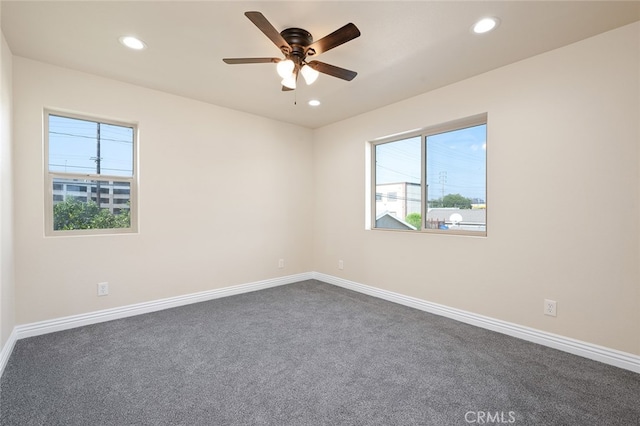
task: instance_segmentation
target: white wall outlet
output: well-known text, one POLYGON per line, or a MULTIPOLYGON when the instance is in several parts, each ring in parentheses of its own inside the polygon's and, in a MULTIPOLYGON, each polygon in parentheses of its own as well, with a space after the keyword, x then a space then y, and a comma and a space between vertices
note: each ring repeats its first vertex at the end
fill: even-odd
POLYGON ((343 270, 344 268, 344 264, 343 260, 338 260, 338 268, 339 270, 343 270))
POLYGON ((103 283, 98 283, 97 290, 97 295, 100 296, 105 296, 109 294, 109 286, 108 282, 101 282, 103 283))
POLYGON ((284 259, 279 259, 278 264, 278 268, 280 268, 281 269, 285 267, 285 263, 284 259))
POLYGON ((554 318, 557 314, 557 302, 553 300, 545 299, 544 302, 544 314, 550 316, 554 316, 554 318))

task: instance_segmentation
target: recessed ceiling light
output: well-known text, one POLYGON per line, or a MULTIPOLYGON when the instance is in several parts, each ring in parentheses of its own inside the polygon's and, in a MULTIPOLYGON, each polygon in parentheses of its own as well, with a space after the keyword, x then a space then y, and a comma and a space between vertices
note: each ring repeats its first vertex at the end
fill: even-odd
POLYGON ((135 50, 141 50, 145 48, 146 48, 146 44, 144 42, 137 38, 132 36, 123 36, 119 38, 120 43, 127 47, 128 47, 135 50))
POLYGON ((472 31, 477 34, 482 34, 490 31, 494 29, 498 26, 499 22, 498 18, 491 17, 487 17, 482 19, 475 23, 473 27, 472 26, 472 31))
POLYGON ((308 102, 308 105, 313 106, 318 106, 322 103, 318 100, 314 99, 308 102))

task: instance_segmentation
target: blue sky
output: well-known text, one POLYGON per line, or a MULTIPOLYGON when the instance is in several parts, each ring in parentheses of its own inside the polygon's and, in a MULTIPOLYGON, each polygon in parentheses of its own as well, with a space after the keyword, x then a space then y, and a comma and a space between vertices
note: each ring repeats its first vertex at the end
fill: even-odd
MULTIPOLYGON (((98 126, 96 122, 49 115, 49 170, 53 172, 61 172, 91 174, 96 174, 97 142, 97 130, 98 126)), ((130 177, 133 173, 133 128, 101 123, 100 128, 100 141, 101 175, 130 177)))
MULTIPOLYGON (((429 194, 428 199, 438 199, 443 195, 458 193, 466 197, 486 200, 486 125, 480 125, 427 137, 427 182, 429 194)), ((420 162, 421 138, 419 136, 376 146, 376 174, 377 184, 400 182, 421 183, 421 166, 420 162)))

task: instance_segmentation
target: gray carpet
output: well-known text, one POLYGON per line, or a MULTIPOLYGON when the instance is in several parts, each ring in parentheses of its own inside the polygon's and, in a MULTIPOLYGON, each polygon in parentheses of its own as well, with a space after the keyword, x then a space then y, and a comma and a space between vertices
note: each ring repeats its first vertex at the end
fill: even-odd
POLYGON ((640 425, 640 375, 623 370, 312 280, 17 341, 1 381, 1 425, 459 425, 497 423, 524 425, 640 425))

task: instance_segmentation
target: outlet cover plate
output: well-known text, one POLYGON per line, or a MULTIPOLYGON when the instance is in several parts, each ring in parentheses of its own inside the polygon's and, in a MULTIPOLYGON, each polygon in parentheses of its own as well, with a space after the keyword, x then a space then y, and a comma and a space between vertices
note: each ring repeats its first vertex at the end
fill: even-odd
POLYGON ((544 302, 544 314, 549 316, 553 316, 553 317, 557 316, 557 302, 553 300, 545 299, 544 302))
POLYGON ((103 283, 98 283, 97 290, 97 295, 100 296, 105 296, 109 294, 109 286, 108 282, 101 282, 103 283))

